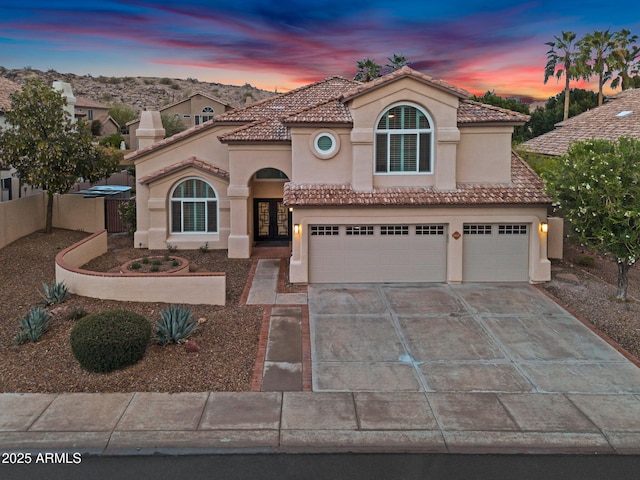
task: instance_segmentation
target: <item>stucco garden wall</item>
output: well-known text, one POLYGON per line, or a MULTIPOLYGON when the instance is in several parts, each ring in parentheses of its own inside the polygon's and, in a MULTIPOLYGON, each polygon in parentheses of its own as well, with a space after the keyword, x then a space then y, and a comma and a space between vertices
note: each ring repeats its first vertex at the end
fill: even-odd
MULTIPOLYGON (((6 202, 0 202, 0 248, 34 232, 44 229, 46 225, 46 210, 47 200, 46 193, 41 193, 6 202)), ((55 195, 54 200, 54 207, 52 224, 54 228, 85 231, 91 233, 98 231, 104 228, 105 223, 103 198, 84 198, 79 195, 55 195)))
POLYGON ((226 273, 209 272, 165 274, 159 273, 150 274, 138 273, 107 273, 84 270, 79 268, 92 259, 107 252, 107 232, 103 230, 92 235, 64 250, 56 256, 56 282, 64 282, 71 293, 87 297, 122 301, 155 302, 190 304, 224 305, 226 294, 226 273))

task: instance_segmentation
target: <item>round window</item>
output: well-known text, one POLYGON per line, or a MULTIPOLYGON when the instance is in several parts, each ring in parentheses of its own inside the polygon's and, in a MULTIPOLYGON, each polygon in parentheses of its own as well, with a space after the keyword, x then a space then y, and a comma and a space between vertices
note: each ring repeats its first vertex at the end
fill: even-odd
POLYGON ((327 158, 331 156, 337 151, 338 146, 336 138, 333 134, 326 132, 322 132, 315 136, 314 143, 315 150, 318 155, 322 158, 327 158))

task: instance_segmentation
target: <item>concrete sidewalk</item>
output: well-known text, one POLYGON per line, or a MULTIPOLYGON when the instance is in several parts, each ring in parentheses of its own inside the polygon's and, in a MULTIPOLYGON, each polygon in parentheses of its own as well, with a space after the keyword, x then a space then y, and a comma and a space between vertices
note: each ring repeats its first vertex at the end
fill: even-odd
POLYGON ((64 451, 106 455, 211 453, 306 452, 370 452, 584 454, 640 454, 640 399, 634 395, 603 395, 462 393, 454 394, 413 392, 375 393, 248 392, 244 393, 205 393, 33 394, 0 394, 0 451, 64 451))
MULTIPOLYGON (((147 454, 234 453, 368 452, 586 454, 640 454, 640 394, 604 391, 596 393, 468 391, 419 391, 373 392, 311 392, 289 391, 227 393, 213 392, 190 393, 36 394, 0 393, 0 451, 45 452, 61 451, 111 455, 147 454)), ((288 309, 305 308, 306 296, 276 293, 278 262, 260 261, 247 303, 264 305, 271 314, 264 366, 265 377, 271 367, 289 368, 283 364, 295 364, 301 351, 287 351, 282 335, 305 336, 288 309), (290 332, 285 335, 278 325, 290 332)))

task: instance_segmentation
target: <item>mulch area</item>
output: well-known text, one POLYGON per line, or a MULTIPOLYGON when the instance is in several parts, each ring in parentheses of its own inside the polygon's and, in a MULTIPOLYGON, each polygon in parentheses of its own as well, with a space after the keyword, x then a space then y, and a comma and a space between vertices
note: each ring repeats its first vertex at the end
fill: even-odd
MULTIPOLYGON (((251 259, 228 259, 223 250, 197 251, 178 251, 177 255, 187 258, 195 271, 225 271, 227 275, 227 306, 190 305, 194 318, 204 320, 190 339, 196 342, 200 351, 188 352, 183 344, 162 346, 151 342, 144 358, 137 364, 119 371, 102 374, 88 372, 82 369, 71 353, 69 336, 75 322, 74 315, 79 309, 91 313, 109 309, 122 308, 143 314, 153 326, 160 318, 159 313, 169 304, 159 303, 121 302, 95 299, 73 295, 64 303, 56 308, 51 328, 37 343, 28 343, 18 346, 12 344, 18 330, 19 320, 32 306, 44 304, 40 292, 43 284, 55 281, 54 257, 58 252, 85 237, 86 233, 55 229, 53 234, 35 233, 0 250, 0 264, 3 268, 0 296, 0 392, 115 392, 250 391, 262 318, 262 308, 238 305, 252 264, 251 259)), ((126 261, 146 255, 163 255, 168 252, 133 249, 132 239, 122 235, 110 235, 109 252, 84 267, 97 271, 110 271, 126 261)))

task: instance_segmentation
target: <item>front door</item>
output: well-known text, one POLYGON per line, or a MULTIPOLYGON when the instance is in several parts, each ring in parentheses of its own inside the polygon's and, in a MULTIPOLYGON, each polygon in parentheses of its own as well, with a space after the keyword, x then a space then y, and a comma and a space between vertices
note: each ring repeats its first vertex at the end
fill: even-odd
POLYGON ((254 240, 259 241, 282 241, 291 239, 291 217, 288 209, 284 204, 282 199, 254 199, 254 240))

